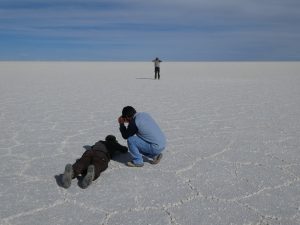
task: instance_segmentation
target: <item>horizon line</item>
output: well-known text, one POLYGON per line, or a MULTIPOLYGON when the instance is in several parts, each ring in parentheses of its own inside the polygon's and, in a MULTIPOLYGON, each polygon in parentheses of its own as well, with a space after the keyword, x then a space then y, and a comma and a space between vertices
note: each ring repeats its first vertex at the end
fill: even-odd
MULTIPOLYGON (((129 61, 123 60, 0 60, 1 64, 3 62, 94 62, 117 63, 123 63, 138 62, 142 63, 147 62, 152 62, 152 60, 147 61, 143 60, 127 60, 129 61)), ((164 60, 161 62, 167 62, 165 63, 172 62, 185 62, 190 63, 188 62, 195 63, 193 62, 197 63, 224 62, 300 62, 300 60, 181 60, 164 60)))

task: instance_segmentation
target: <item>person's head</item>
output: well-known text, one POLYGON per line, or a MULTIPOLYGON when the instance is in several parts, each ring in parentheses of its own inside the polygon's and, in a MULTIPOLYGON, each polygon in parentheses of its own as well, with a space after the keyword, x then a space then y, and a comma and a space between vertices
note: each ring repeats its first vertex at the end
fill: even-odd
POLYGON ((136 114, 136 110, 131 106, 127 106, 123 108, 122 112, 122 116, 126 121, 130 121, 135 114, 136 114))
POLYGON ((125 146, 120 145, 117 140, 115 136, 113 135, 107 135, 105 139, 105 145, 110 154, 111 158, 113 156, 114 152, 115 151, 119 151, 123 153, 126 153, 128 150, 129 149, 125 146))
POLYGON ((117 143, 117 140, 115 136, 113 135, 108 135, 107 137, 106 135, 105 141, 117 143))

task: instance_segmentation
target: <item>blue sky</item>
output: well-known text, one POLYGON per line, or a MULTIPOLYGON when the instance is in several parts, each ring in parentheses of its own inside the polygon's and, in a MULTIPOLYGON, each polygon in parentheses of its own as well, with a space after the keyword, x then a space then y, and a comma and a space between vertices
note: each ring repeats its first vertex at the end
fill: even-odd
POLYGON ((158 56, 165 61, 262 61, 300 60, 300 0, 151 0, 9 0, 0 0, 0 60, 78 60, 91 61, 95 60, 108 61, 148 61, 158 56))

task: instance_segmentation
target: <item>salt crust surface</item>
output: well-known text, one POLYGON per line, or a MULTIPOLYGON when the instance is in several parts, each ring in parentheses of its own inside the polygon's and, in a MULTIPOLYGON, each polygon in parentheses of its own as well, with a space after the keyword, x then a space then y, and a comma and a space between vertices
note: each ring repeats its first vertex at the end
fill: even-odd
POLYGON ((194 224, 221 225, 231 224, 290 225, 300 224, 300 62, 232 62, 188 63, 162 62, 161 81, 153 80, 153 66, 151 62, 0 62, 0 225, 58 224, 115 225, 119 224, 184 225, 194 224), (115 134, 121 144, 126 144, 119 134, 117 119, 125 105, 132 105, 139 111, 149 112, 157 121, 166 134, 168 143, 161 163, 155 166, 148 163, 142 168, 128 168, 124 163, 130 159, 130 155, 120 155, 110 162, 109 168, 87 189, 81 189, 75 179, 69 189, 64 189, 58 185, 57 178, 63 171, 66 163, 72 163, 85 151, 84 146, 90 145, 110 134, 115 134))

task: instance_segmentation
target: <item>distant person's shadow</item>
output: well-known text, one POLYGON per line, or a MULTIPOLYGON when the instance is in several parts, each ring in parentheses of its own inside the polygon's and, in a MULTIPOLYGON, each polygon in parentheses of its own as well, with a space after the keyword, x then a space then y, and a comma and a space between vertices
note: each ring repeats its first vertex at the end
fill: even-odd
POLYGON ((154 78, 146 77, 138 77, 135 79, 141 79, 152 80, 156 80, 154 78))

